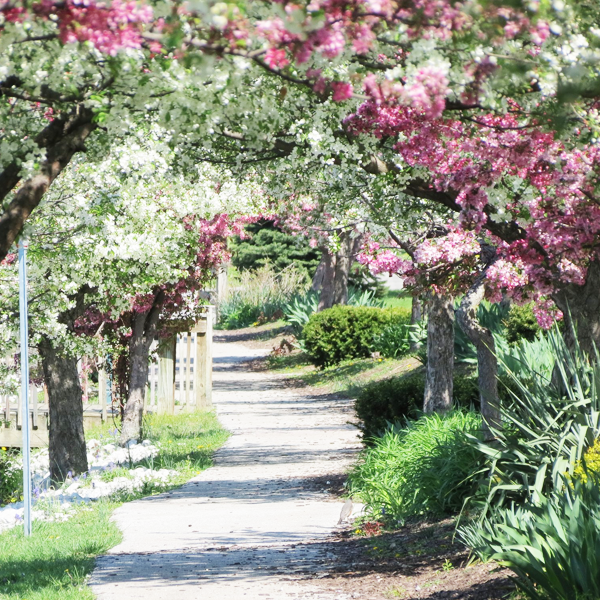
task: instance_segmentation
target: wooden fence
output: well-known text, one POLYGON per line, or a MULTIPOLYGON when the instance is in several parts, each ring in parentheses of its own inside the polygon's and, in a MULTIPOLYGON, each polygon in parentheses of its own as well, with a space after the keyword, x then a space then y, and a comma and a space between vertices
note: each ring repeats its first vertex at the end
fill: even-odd
MULTIPOLYGON (((149 379, 146 394, 145 411, 171 414, 183 410, 208 409, 212 407, 212 330, 213 316, 212 307, 208 307, 206 317, 198 322, 191 332, 178 335, 170 340, 154 343, 153 350, 157 350, 159 359, 149 364, 149 379)), ((25 421, 20 395, 0 395, 0 447, 20 447, 22 443, 22 427, 25 421)), ((105 371, 99 369, 97 387, 86 380, 83 384, 93 401, 84 405, 84 424, 88 425, 94 422, 104 421, 117 415, 112 406, 111 384, 105 371)), ((29 423, 31 430, 32 447, 46 446, 48 442, 49 411, 45 387, 30 383, 30 398, 29 423)))

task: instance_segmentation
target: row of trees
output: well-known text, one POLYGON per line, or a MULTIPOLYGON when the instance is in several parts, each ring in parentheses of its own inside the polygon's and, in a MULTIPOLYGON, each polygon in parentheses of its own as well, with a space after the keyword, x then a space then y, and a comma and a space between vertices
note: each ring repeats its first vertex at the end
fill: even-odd
MULTIPOLYGON (((170 155, 171 175, 187 177, 199 162, 225 165, 260 191, 259 212, 279 214, 293 225, 309 212, 312 224, 335 249, 349 243, 351 230, 360 233, 376 269, 402 273, 422 288, 434 288, 429 330, 448 330, 450 296, 465 294, 458 319, 478 348, 484 413, 493 421, 494 365, 492 338, 475 320, 475 308, 484 296, 536 302, 542 325, 564 314, 567 334, 589 350, 600 338, 597 183, 598 14, 590 2, 512 3, 368 0, 292 2, 198 2, 187 8, 171 2, 103 5, 69 0, 32 5, 9 1, 0 6, 0 120, 3 126, 0 141, 0 260, 6 257, 25 224, 78 153, 105 154, 155 125, 170 155)), ((152 301, 134 302, 124 331, 153 332, 154 315, 184 278, 168 277, 160 283, 175 286, 153 291, 152 301)), ((452 390, 447 375, 452 354, 441 350, 428 368, 430 389, 441 407, 452 390)), ((67 309, 77 307, 77 294, 71 295, 67 309)), ((219 241, 221 233, 210 230, 209 239, 219 241)))

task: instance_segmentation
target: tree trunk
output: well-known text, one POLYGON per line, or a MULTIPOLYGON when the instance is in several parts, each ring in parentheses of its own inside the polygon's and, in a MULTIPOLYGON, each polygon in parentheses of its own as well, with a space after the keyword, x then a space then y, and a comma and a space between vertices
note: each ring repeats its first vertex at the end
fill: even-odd
POLYGON ((328 252, 324 258, 324 262, 323 279, 319 301, 318 310, 319 312, 331 307, 333 305, 334 297, 335 271, 335 267, 336 257, 328 252))
POLYGON ((348 282, 351 263, 352 245, 351 233, 345 230, 341 235, 341 242, 340 249, 336 255, 334 283, 334 304, 346 305, 348 300, 348 282))
POLYGON ((130 364, 128 386, 128 396, 123 412, 122 426, 120 442, 123 447, 130 441, 137 441, 141 438, 145 393, 148 380, 149 355, 150 347, 157 331, 157 326, 164 297, 164 292, 160 291, 156 296, 152 308, 145 312, 134 312, 132 319, 132 333, 129 344, 129 357, 130 364))
POLYGON ((67 355, 62 347, 54 345, 53 340, 43 336, 38 346, 42 361, 45 382, 48 390, 50 423, 49 434, 49 447, 50 475, 53 482, 62 483, 70 472, 73 476, 86 472, 88 468, 87 455, 83 425, 82 389, 79 380, 76 358, 67 355))
POLYGON ((313 277, 311 287, 311 291, 318 292, 322 289, 326 264, 329 254, 328 250, 325 247, 322 251, 321 259, 313 277))
POLYGON ((476 348, 478 363, 478 378, 483 426, 484 439, 489 440, 495 437, 493 430, 498 430, 501 426, 498 392, 498 367, 493 336, 489 329, 482 327, 477 318, 477 309, 483 299, 485 291, 485 272, 478 277, 461 302, 457 315, 457 320, 461 328, 476 348))
POLYGON ((557 306, 564 313, 564 337, 568 347, 573 348, 577 338, 580 348, 589 355, 594 355, 594 345, 600 352, 600 260, 594 260, 589 266, 585 284, 581 285, 569 284, 562 287, 560 291, 554 294, 553 298, 557 306))
MULTIPOLYGON (((93 121, 94 114, 92 110, 79 104, 71 114, 53 120, 36 138, 37 145, 46 150, 46 156, 41 162, 38 172, 20 186, 5 209, 0 216, 0 262, 4 259, 31 213, 39 204, 43 196, 52 182, 67 166, 75 153, 84 150, 84 142, 97 126, 93 121)), ((13 190, 21 180, 19 163, 13 163, 0 172, 0 200, 4 200, 13 190)))
POLYGON ((427 361, 426 380, 423 409, 425 413, 438 412, 445 412, 452 407, 453 388, 454 352, 454 311, 452 298, 438 294, 431 294, 429 305, 427 344, 427 361))

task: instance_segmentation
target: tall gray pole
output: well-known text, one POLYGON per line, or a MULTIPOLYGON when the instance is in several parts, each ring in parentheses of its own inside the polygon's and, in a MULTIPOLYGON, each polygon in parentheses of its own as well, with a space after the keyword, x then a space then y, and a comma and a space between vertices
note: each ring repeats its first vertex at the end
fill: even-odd
POLYGON ((32 531, 31 514, 31 486, 30 451, 30 425, 29 402, 29 371, 28 348, 28 324, 26 264, 26 252, 28 245, 23 239, 19 244, 18 250, 19 264, 20 318, 21 364, 21 395, 23 420, 22 427, 23 440, 22 444, 23 470, 24 525, 24 536, 30 536, 32 531))

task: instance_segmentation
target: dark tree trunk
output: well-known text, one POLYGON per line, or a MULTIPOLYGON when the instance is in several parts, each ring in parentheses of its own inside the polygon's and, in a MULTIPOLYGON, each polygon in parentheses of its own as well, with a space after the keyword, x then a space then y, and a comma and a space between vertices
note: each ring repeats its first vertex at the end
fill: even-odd
POLYGON ((122 427, 120 441, 122 446, 133 440, 139 440, 141 436, 145 394, 148 380, 149 355, 150 347, 157 331, 157 326, 164 297, 164 293, 159 292, 150 311, 134 313, 132 319, 132 334, 129 344, 129 358, 130 364, 128 386, 128 396, 123 412, 122 427))
POLYGON ((348 282, 352 258, 352 241, 350 232, 345 231, 340 235, 341 240, 340 249, 336 256, 335 268, 334 297, 333 304, 346 305, 348 300, 348 282))
MULTIPOLYGON (((20 186, 0 216, 0 262, 4 259, 29 216, 38 205, 51 183, 67 166, 75 153, 84 150, 84 142, 98 125, 92 122, 94 114, 92 110, 81 105, 73 110, 72 114, 55 119, 36 137, 37 146, 46 150, 46 156, 41 162, 38 172, 20 186)), ((20 167, 16 161, 0 172, 0 200, 6 198, 15 188, 20 181, 20 167)))
POLYGON ((594 345, 600 352, 600 261, 596 260, 590 263, 585 284, 581 285, 569 284, 562 287, 560 291, 554 294, 553 298, 557 306, 564 313, 564 338, 569 348, 573 348, 577 338, 580 348, 589 355, 594 355, 594 345))
POLYGON ((328 252, 324 258, 324 263, 323 278, 318 308, 319 312, 331 307, 333 305, 335 284, 335 267, 336 257, 328 252))
POLYGON ((48 392, 50 424, 49 433, 49 456, 51 481, 58 483, 63 483, 69 472, 74 476, 86 472, 88 468, 86 448, 83 425, 82 391, 77 368, 77 359, 66 354, 63 348, 55 345, 51 339, 43 336, 38 346, 42 360, 44 377, 48 392))
POLYGON ((454 316, 453 301, 450 297, 438 294, 431 294, 428 315, 427 358, 426 380, 423 409, 425 413, 438 412, 444 412, 452 408, 453 388, 454 352, 454 316))
POLYGON ((492 429, 498 430, 501 426, 498 392, 498 367, 493 336, 489 329, 482 327, 477 318, 477 309, 484 297, 485 289, 485 273, 482 273, 477 279, 474 284, 465 295, 457 312, 457 320, 461 328, 476 348, 478 363, 478 383, 479 387, 484 438, 488 440, 495 438, 492 429))

